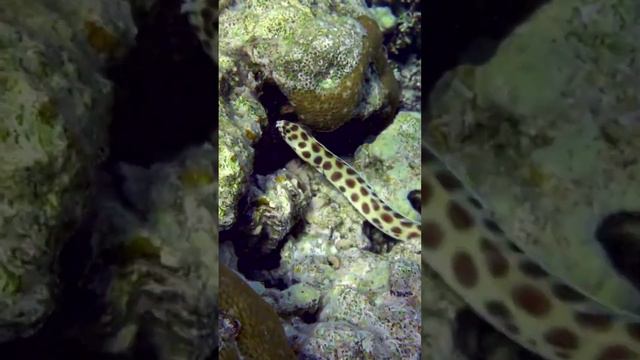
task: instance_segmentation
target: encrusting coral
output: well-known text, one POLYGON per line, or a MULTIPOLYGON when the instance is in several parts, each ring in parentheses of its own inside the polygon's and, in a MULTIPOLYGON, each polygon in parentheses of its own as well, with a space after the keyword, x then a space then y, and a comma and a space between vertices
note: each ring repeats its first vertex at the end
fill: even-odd
POLYGON ((289 91, 288 96, 295 107, 300 122, 316 130, 323 131, 332 131, 351 119, 361 101, 364 80, 369 64, 373 62, 376 72, 380 78, 385 93, 390 105, 389 113, 393 114, 398 104, 399 94, 399 87, 392 70, 388 65, 385 53, 382 46, 382 34, 376 22, 369 17, 364 15, 357 18, 359 23, 366 31, 359 60, 353 70, 338 80, 330 87, 317 87, 313 89, 297 89, 289 91))
MULTIPOLYGON (((306 144, 298 154, 312 163, 301 165, 299 171, 307 174, 313 194, 310 206, 304 216, 304 226, 293 232, 281 251, 281 260, 279 269, 255 275, 266 280, 279 279, 290 285, 304 284, 318 290, 322 297, 316 321, 309 326, 291 321, 291 328, 287 328, 290 339, 300 351, 302 357, 320 356, 324 359, 415 359, 420 357, 420 322, 420 262, 420 243, 415 239, 399 242, 387 252, 378 254, 370 251, 371 244, 364 220, 376 221, 375 213, 384 218, 382 202, 374 201, 380 207, 376 211, 370 198, 372 190, 392 208, 407 218, 404 223, 420 218, 406 199, 408 191, 419 187, 420 129, 420 114, 398 116, 371 144, 363 145, 349 161, 350 167, 330 153, 318 153, 319 144, 306 133, 306 144), (316 156, 320 156, 320 167, 324 172, 327 160, 331 166, 327 175, 341 174, 335 186, 314 168, 316 156), (356 208, 351 196, 358 195, 356 208), (402 317, 402 325, 397 325, 396 317, 402 317), (361 183, 366 178, 370 188, 361 183), (368 206, 368 214, 361 213, 368 206), (305 148, 309 151, 308 157, 304 154, 305 148), (356 170, 362 177, 355 175, 356 170)), ((285 133, 297 150, 303 135, 299 130, 285 133)))
MULTIPOLYGON (((353 118, 365 118, 375 112, 382 111, 391 117, 398 104, 399 88, 391 70, 387 64, 380 28, 363 4, 311 4, 307 1, 289 0, 274 1, 246 1, 220 11, 219 44, 220 48, 219 59, 220 73, 237 88, 243 86, 253 88, 263 80, 272 79, 293 105, 301 122, 315 130, 331 131, 353 118), (254 84, 246 80, 248 72, 263 74, 254 84)), ((212 11, 204 1, 191 1, 184 8, 200 35, 205 48, 211 48, 214 36, 205 36, 207 18, 212 11)))

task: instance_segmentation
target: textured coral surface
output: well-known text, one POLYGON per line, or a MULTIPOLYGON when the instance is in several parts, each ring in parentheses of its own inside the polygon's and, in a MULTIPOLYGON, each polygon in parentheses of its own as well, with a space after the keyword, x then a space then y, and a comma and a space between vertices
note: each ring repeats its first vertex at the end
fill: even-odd
POLYGON ((220 287, 225 290, 220 293, 219 311, 239 322, 241 328, 237 338, 223 344, 220 350, 220 359, 234 359, 238 358, 255 359, 294 359, 295 357, 289 346, 278 316, 271 306, 267 303, 247 285, 243 279, 221 263, 220 268, 220 287))

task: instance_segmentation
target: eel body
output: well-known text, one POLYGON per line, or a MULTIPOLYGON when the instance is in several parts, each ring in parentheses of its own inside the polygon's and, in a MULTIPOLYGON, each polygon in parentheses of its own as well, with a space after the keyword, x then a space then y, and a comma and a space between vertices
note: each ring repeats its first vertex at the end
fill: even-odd
POLYGON ((369 222, 386 234, 396 239, 405 241, 412 240, 416 241, 421 238, 420 224, 406 217, 394 210, 381 199, 359 173, 343 160, 334 154, 309 134, 301 125, 282 120, 276 123, 277 128, 284 139, 300 158, 311 165, 325 176, 331 184, 335 186, 349 201, 360 214, 369 222))
POLYGON ((387 234, 399 240, 408 240, 421 236, 423 265, 432 267, 476 312, 500 331, 524 347, 545 358, 555 360, 573 359, 580 360, 640 360, 640 317, 633 314, 609 309, 579 290, 545 270, 510 241, 484 208, 482 204, 440 160, 427 145, 423 142, 422 184, 422 226, 405 219, 383 203, 355 170, 324 147, 301 126, 285 121, 278 121, 277 127, 285 140, 301 158, 319 171, 348 198, 352 205, 372 224, 387 234), (378 204, 376 212, 370 211, 374 204, 378 204), (421 226, 426 230, 422 237, 421 226))
POLYGON ((640 359, 640 317, 630 313, 614 310, 606 307, 557 276, 552 275, 535 262, 510 241, 477 199, 423 141, 422 148, 422 225, 425 230, 422 240, 422 252, 423 266, 430 266, 479 314, 496 328, 522 346, 547 359, 560 360, 566 359, 585 360, 627 360, 640 359))

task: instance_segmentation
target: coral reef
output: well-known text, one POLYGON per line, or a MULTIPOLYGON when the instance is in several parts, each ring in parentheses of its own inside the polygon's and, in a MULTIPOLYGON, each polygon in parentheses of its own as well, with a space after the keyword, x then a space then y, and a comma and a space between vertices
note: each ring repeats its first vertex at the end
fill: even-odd
MULTIPOLYGON (((398 244, 387 254, 376 255, 366 251, 370 244, 362 229, 362 218, 334 191, 305 165, 294 159, 285 169, 263 171, 266 166, 260 162, 254 148, 264 152, 278 150, 270 147, 265 114, 293 113, 299 121, 316 130, 332 131, 354 118, 380 121, 391 120, 400 104, 400 87, 383 46, 383 32, 391 33, 396 25, 393 14, 383 8, 369 9, 363 1, 316 1, 298 0, 223 2, 217 4, 202 0, 189 0, 183 6, 205 49, 219 66, 220 112, 220 181, 219 218, 221 228, 231 241, 221 244, 221 262, 233 269, 239 268, 251 280, 246 284, 237 277, 227 279, 232 287, 250 288, 266 301, 261 307, 266 310, 269 303, 284 320, 288 338, 297 354, 314 358, 358 357, 368 353, 374 358, 396 357, 416 359, 419 355, 419 244, 398 244), (355 292, 365 312, 377 313, 366 321, 358 321, 358 314, 349 310, 349 302, 325 308, 328 303, 339 303, 340 294, 330 292, 335 283, 355 292), (262 262, 276 263, 275 256, 282 260, 276 270, 264 270, 262 262), (342 334, 352 334, 366 343, 355 343, 342 334), (334 336, 323 336, 322 327, 334 332, 334 336), (216 20, 220 24, 219 33, 211 26, 216 20), (408 318, 407 323, 398 327, 400 318, 408 318), (324 321, 314 320, 321 312, 324 321), (212 19, 213 14, 219 14, 219 20, 212 19), (284 101, 277 99, 279 91, 284 101)), ((358 168, 382 180, 375 185, 382 190, 384 199, 401 208, 402 215, 417 218, 407 199, 408 192, 418 188, 419 114, 401 117, 382 138, 379 154, 364 155, 358 168), (387 171, 399 172, 400 180, 390 180, 387 171)), ((264 337, 252 330, 243 335, 242 331, 257 319, 222 314, 220 322, 223 333, 221 344, 225 356, 256 356, 254 350, 264 346, 264 337)), ((227 301, 231 306, 245 301, 234 294, 227 301)), ((268 326, 280 333, 272 318, 268 326)), ((407 83, 415 84, 415 79, 408 75, 407 83)), ((255 298, 255 294, 247 292, 245 298, 255 298)))
MULTIPOLYGON (((288 339, 299 356, 325 359, 356 358, 418 358, 420 354, 420 245, 415 241, 396 244, 386 255, 368 252, 369 242, 363 231, 363 219, 335 189, 306 164, 293 160, 288 166, 269 175, 251 177, 252 184, 248 199, 250 222, 238 221, 239 231, 246 233, 263 233, 256 251, 266 255, 275 250, 280 250, 280 266, 273 270, 256 270, 248 274, 254 281, 236 284, 239 279, 228 279, 230 287, 242 286, 248 293, 243 298, 263 297, 260 308, 273 307, 284 322, 288 339), (262 284, 284 284, 282 291, 262 284), (282 250, 275 247, 280 241, 285 241, 282 250), (294 223, 303 224, 292 231, 294 223)), ((389 204, 414 220, 417 216, 407 200, 407 193, 419 187, 418 174, 420 113, 400 113, 391 125, 371 143, 361 147, 354 162, 389 204)), ((238 353, 252 357, 252 348, 264 346, 264 338, 252 331, 242 338, 242 330, 256 321, 255 317, 241 318, 237 315, 223 314, 222 328, 226 335, 221 338, 221 355, 233 357, 238 353)), ((236 267, 236 257, 231 246, 221 248, 221 263, 236 267)), ((245 300, 230 292, 228 302, 235 305, 245 300)), ((276 328, 273 319, 261 321, 276 328)), ((280 344, 268 351, 280 351, 280 344)))
POLYGON ((218 140, 219 164, 219 181, 221 189, 218 204, 218 217, 221 230, 226 229, 234 223, 236 218, 236 209, 238 201, 247 188, 249 177, 253 170, 254 151, 251 145, 260 138, 266 118, 265 111, 253 96, 247 91, 229 100, 229 103, 219 100, 219 136, 218 140))
POLYGON ((250 188, 247 197, 247 207, 243 212, 246 216, 245 221, 249 221, 240 225, 244 231, 253 236, 260 238, 260 252, 269 253, 276 249, 278 244, 292 228, 295 223, 301 218, 302 212, 310 202, 309 180, 300 172, 296 170, 293 163, 289 169, 283 169, 267 176, 257 175, 254 183, 250 188))
POLYGON ((58 280, 52 270, 61 243, 74 229, 87 208, 97 164, 106 155, 108 115, 112 97, 112 86, 101 73, 104 66, 119 59, 132 44, 136 30, 126 1, 111 1, 93 0, 72 4, 67 1, 22 1, 6 0, 0 8, 0 162, 0 286, 0 342, 29 335, 36 330, 53 309, 58 280))
POLYGON ((313 327, 312 331, 309 335, 309 339, 301 350, 310 357, 314 359, 313 354, 321 354, 314 358, 330 359, 342 359, 351 358, 372 359, 388 357, 390 352, 381 345, 381 339, 372 332, 364 331, 357 326, 352 325, 348 322, 322 322, 313 327))
POLYGON ((417 160, 421 155, 420 143, 421 113, 401 111, 395 117, 393 123, 389 126, 369 144, 364 144, 356 155, 354 162, 356 166, 364 170, 364 174, 371 185, 378 190, 378 195, 390 202, 396 210, 416 221, 420 218, 407 199, 408 195, 412 190, 421 188, 418 184, 420 176, 420 165, 417 160))
POLYGON ((276 297, 277 301, 275 305, 279 314, 292 315, 302 316, 306 314, 313 314, 317 312, 321 301, 321 293, 315 288, 303 283, 298 284, 294 284, 283 291, 276 297))
MULTIPOLYGON (((375 254, 368 251, 369 241, 363 233, 361 216, 341 194, 306 164, 298 170, 307 172, 313 194, 309 210, 304 214, 305 226, 286 242, 282 250, 280 267, 272 271, 263 271, 253 275, 263 280, 282 281, 294 286, 301 284, 311 287, 323 295, 317 321, 310 325, 292 321, 294 345, 304 356, 332 359, 344 357, 401 358, 417 358, 420 353, 420 244, 408 241, 398 243, 387 254, 375 254)), ((419 187, 419 137, 420 115, 416 113, 400 113, 395 121, 372 142, 361 147, 353 163, 385 201, 405 215, 418 217, 407 202, 407 192, 419 187)), ((307 313, 314 311, 315 307, 308 307, 307 313)))
POLYGON ((421 66, 422 62, 420 58, 412 55, 404 66, 399 67, 398 76, 402 89, 400 101, 400 106, 403 110, 421 112, 422 108, 421 100, 422 98, 422 81, 421 66))
POLYGON ((335 8, 323 3, 313 5, 295 0, 268 1, 248 1, 220 12, 220 73, 228 73, 230 78, 238 78, 234 73, 245 73, 247 68, 259 69, 265 77, 274 81, 293 104, 301 121, 314 129, 328 131, 335 129, 354 117, 365 118, 375 111, 385 111, 391 115, 397 106, 398 86, 391 70, 386 64, 386 56, 382 47, 382 38, 378 24, 367 15, 367 7, 357 2, 334 3, 335 8), (375 63, 374 74, 368 67, 371 62, 375 63))
POLYGON ((405 217, 400 213, 394 210, 380 198, 372 188, 358 172, 346 162, 341 159, 320 143, 309 133, 299 125, 282 120, 276 123, 277 128, 283 137, 300 158, 324 175, 326 179, 346 197, 352 205, 368 222, 385 234, 397 240, 417 242, 421 235, 419 222, 405 217))
POLYGON ((391 66, 387 64, 379 25, 367 15, 369 10, 361 2, 313 3, 283 0, 274 2, 252 1, 243 2, 231 7, 221 4, 219 9, 202 1, 190 1, 183 8, 196 28, 206 49, 212 49, 211 42, 215 35, 206 32, 211 13, 220 13, 220 45, 218 61, 221 98, 218 102, 220 106, 220 187, 219 216, 221 229, 227 229, 235 222, 238 200, 246 190, 248 177, 252 172, 253 146, 262 136, 262 130, 266 124, 266 114, 257 98, 264 83, 274 82, 293 104, 299 118, 313 128, 324 130, 334 129, 354 117, 366 118, 374 113, 392 114, 399 104, 399 87, 391 66))
POLYGON ((89 320, 75 326, 68 335, 94 351, 111 354, 149 356, 141 351, 146 347, 159 359, 200 359, 210 355, 217 343, 218 264, 217 229, 215 222, 215 151, 209 144, 184 151, 172 162, 155 164, 149 170, 126 164, 121 165, 124 182, 121 190, 114 186, 101 189, 97 220, 93 228, 91 241, 95 246, 93 260, 80 282, 81 288, 100 299, 101 315, 97 321, 89 320), (125 196, 124 205, 119 195, 125 196))
MULTIPOLYGON (((361 16, 357 20, 366 31, 366 36, 356 64, 347 68, 351 70, 347 74, 327 79, 316 74, 314 79, 309 84, 303 79, 302 84, 298 78, 288 86, 283 85, 283 89, 296 109, 300 122, 314 129, 324 131, 332 131, 354 117, 365 117, 371 114, 373 109, 381 109, 387 102, 390 106, 388 112, 393 113, 396 109, 399 89, 391 68, 386 63, 385 54, 382 50, 382 36, 377 23, 367 16, 361 16), (364 88, 364 80, 368 65, 374 61, 377 75, 380 79, 381 86, 369 85, 373 88, 364 88), (362 95, 365 95, 364 106, 359 106, 362 95)), ((317 55, 312 52, 306 52, 309 61, 317 60, 317 55)), ((335 33, 344 36, 347 30, 338 28, 335 33)), ((355 46, 339 40, 332 40, 337 43, 345 44, 347 48, 355 46)), ((342 69, 341 64, 336 65, 330 64, 332 68, 342 69)), ((300 65, 308 69, 307 63, 303 61, 300 65)), ((356 34, 348 34, 349 38, 356 38, 356 34)), ((337 24, 335 20, 327 20, 337 24)))
POLYGON ((420 1, 416 0, 388 1, 390 0, 373 0, 372 3, 377 6, 371 9, 382 29, 389 33, 390 37, 388 47, 390 54, 397 55, 401 53, 411 53, 411 49, 417 49, 419 54, 421 51, 421 16, 420 1))

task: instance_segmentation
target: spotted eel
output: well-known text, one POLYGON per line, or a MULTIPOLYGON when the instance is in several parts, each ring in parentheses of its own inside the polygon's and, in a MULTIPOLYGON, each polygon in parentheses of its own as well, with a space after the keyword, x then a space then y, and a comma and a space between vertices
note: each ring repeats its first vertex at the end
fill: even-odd
POLYGON ((406 241, 421 238, 420 224, 406 217, 394 210, 381 199, 359 173, 346 162, 338 157, 315 139, 300 125, 281 120, 276 123, 277 128, 285 141, 301 159, 308 163, 325 176, 328 181, 341 192, 365 219, 384 233, 396 239, 406 241))
MULTIPOLYGON (((505 335, 535 353, 552 360, 572 359, 581 360, 640 360, 640 316, 607 308, 561 279, 549 273, 533 261, 508 239, 480 202, 440 160, 427 145, 423 143, 422 190, 422 226, 427 230, 421 239, 423 265, 431 267, 480 315, 505 335)), ((326 176, 329 181, 341 191, 364 217, 384 233, 402 241, 421 237, 420 225, 403 217, 382 202, 356 171, 325 148, 298 125, 280 121, 277 125, 286 141, 300 157, 326 176)), ((181 11, 187 14, 205 50, 213 59, 217 61, 217 46, 214 15, 217 11, 216 0, 185 0, 181 11)))
MULTIPOLYGON (((423 143, 422 198, 422 227, 426 230, 422 239, 422 263, 432 268, 479 314, 500 331, 526 348, 548 359, 609 360, 625 360, 640 359, 640 317, 624 312, 616 312, 605 307, 579 290, 549 273, 520 250, 490 217, 483 205, 441 161, 427 145, 423 143)), ((408 240, 421 235, 420 226, 404 218, 383 203, 355 170, 328 150, 299 125, 279 120, 277 127, 285 140, 301 158, 319 171, 348 198, 352 205, 369 221, 385 233, 400 240, 408 240)))
POLYGON ((605 360, 623 360, 640 359, 640 316, 607 308, 568 283, 546 271, 509 240, 481 203, 445 165, 427 144, 422 142, 422 226, 425 231, 422 240, 422 257, 424 266, 430 266, 479 314, 496 328, 513 340, 535 353, 548 359, 605 360))

